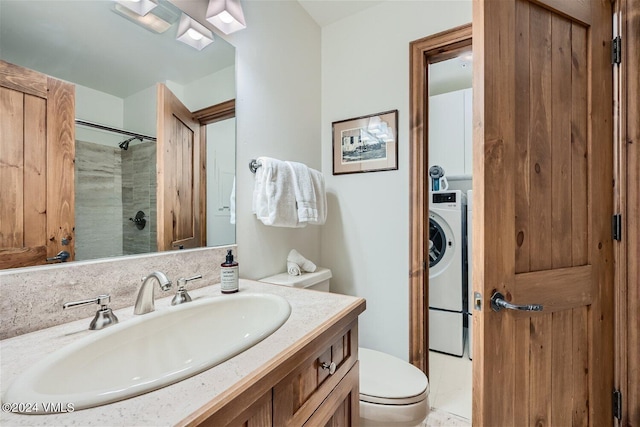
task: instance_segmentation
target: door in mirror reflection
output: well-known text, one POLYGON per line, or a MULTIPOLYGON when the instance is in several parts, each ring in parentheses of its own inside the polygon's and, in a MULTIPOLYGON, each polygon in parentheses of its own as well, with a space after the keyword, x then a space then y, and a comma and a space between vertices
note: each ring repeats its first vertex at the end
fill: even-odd
POLYGON ((66 259, 73 260, 75 239, 74 232, 74 133, 73 121, 75 96, 73 85, 0 60, 0 183, 0 269, 39 265, 66 259))
POLYGON ((163 84, 158 84, 157 97, 158 101, 157 144, 158 212, 158 229, 157 238, 159 251, 203 247, 203 237, 201 233, 201 226, 205 214, 201 198, 200 188, 205 169, 203 155, 204 139, 200 139, 200 124, 184 104, 163 84))
POLYGON ((206 208, 206 246, 221 246, 235 243, 235 145, 235 133, 236 119, 235 117, 206 125, 206 168, 207 172, 206 193, 207 197, 206 208))

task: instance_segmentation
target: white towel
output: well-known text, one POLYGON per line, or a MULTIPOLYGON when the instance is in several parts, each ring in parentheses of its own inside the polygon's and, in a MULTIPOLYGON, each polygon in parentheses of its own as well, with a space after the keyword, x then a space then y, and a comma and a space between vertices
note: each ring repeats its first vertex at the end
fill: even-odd
POLYGON ((295 162, 286 162, 291 168, 294 179, 294 186, 295 196, 297 205, 298 221, 302 223, 307 223, 317 225, 321 225, 325 223, 327 214, 326 205, 326 196, 324 178, 321 172, 310 168, 301 163, 295 162))
POLYGON ((264 157, 258 158, 262 166, 257 169, 255 180, 253 203, 253 211, 260 220, 266 225, 281 227, 288 227, 297 228, 306 226, 306 223, 299 223, 295 203, 295 192, 293 188, 293 176, 290 167, 284 162, 272 158, 264 157))
POLYGON ((291 262, 297 264, 303 271, 308 272, 314 272, 317 268, 315 264, 303 256, 296 250, 292 249, 289 254, 287 258, 288 263, 291 262))
POLYGON ((316 198, 317 219, 309 221, 309 224, 320 225, 325 224, 327 217, 327 203, 325 187, 325 182, 324 177, 322 173, 318 171, 313 169, 309 169, 309 171, 316 198))
POLYGON ((299 222, 317 222, 318 218, 318 212, 317 208, 316 195, 311 177, 310 170, 307 166, 301 163, 286 161, 291 169, 294 181, 293 186, 295 195, 298 219, 299 222))
POLYGON ((293 262, 289 261, 287 261, 287 271, 289 275, 297 276, 302 274, 301 267, 297 264, 293 262))

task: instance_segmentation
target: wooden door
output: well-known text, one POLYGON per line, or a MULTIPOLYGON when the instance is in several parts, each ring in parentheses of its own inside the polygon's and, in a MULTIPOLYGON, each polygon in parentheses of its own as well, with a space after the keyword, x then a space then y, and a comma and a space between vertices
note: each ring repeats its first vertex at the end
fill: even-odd
POLYGON ((68 261, 74 258, 74 221, 75 89, 73 85, 0 60, 0 269, 46 264, 46 257, 53 257, 62 250, 69 253, 68 261))
POLYGON ((201 147, 200 125, 193 115, 164 84, 158 84, 157 95, 158 104, 157 123, 157 175, 158 231, 157 238, 159 251, 199 247, 203 245, 200 229, 201 220, 200 209, 200 187, 204 170, 204 158, 201 147))
POLYGON ((613 423, 611 399, 613 384, 613 268, 611 227, 612 205, 612 131, 611 4, 609 0, 575 1, 479 0, 473 4, 474 94, 474 194, 484 196, 474 199, 473 287, 482 297, 482 309, 473 312, 474 358, 473 424, 478 426, 571 425, 605 426, 613 423), (492 311, 489 301, 495 290, 513 304, 543 304, 543 312, 492 311))

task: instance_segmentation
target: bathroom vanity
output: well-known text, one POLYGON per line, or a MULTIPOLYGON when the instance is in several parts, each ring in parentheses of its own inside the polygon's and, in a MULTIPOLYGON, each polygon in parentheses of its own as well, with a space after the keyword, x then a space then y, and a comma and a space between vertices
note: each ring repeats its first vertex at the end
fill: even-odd
MULTIPOLYGON (((232 358, 197 375, 148 393, 110 404, 68 413, 45 415, 28 415, 3 412, 0 416, 1 425, 154 425, 214 426, 233 425, 263 426, 276 425, 324 425, 331 420, 341 425, 358 425, 358 315, 365 310, 365 301, 361 298, 292 288, 244 280, 240 280, 240 293, 265 293, 285 297, 291 306, 291 316, 279 329, 259 343, 232 358)), ((88 334, 98 334, 102 331, 86 331, 91 315, 87 318, 0 341, 2 386, 3 394, 14 379, 27 368, 50 353, 71 343, 88 334)), ((225 298, 218 284, 190 291, 192 299, 211 298, 225 298)), ((114 311, 122 324, 133 317, 133 307, 114 311)), ((171 296, 156 300, 156 310, 167 309, 171 296)))

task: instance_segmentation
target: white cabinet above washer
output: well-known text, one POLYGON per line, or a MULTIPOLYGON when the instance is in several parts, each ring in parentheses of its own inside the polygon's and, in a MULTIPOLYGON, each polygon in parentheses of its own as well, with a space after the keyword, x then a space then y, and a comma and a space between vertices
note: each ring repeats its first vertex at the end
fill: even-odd
POLYGON ((472 88, 437 95, 429 96, 429 167, 437 164, 444 168, 446 176, 472 176, 472 88))

